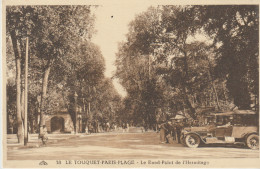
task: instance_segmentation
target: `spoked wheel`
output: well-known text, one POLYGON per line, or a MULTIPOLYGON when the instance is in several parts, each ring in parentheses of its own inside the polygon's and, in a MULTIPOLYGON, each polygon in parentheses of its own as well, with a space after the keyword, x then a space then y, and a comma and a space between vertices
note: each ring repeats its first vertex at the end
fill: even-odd
POLYGON ((200 143, 200 139, 199 136, 198 136, 194 134, 188 134, 185 138, 185 143, 188 147, 193 148, 197 148, 198 147, 200 143))
POLYGON ((253 150, 258 149, 259 149, 259 136, 255 134, 252 134, 247 137, 246 142, 247 146, 251 149, 255 149, 253 150))

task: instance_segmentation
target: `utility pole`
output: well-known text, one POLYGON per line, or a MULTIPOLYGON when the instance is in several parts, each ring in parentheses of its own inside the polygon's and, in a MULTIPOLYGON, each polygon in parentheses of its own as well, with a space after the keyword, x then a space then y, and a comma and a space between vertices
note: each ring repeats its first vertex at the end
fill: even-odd
POLYGON ((28 54, 29 46, 28 48, 29 44, 29 39, 27 36, 26 41, 26 48, 25 65, 25 90, 24 95, 25 93, 24 100, 24 145, 26 146, 28 142, 28 126, 27 122, 28 116, 28 54))

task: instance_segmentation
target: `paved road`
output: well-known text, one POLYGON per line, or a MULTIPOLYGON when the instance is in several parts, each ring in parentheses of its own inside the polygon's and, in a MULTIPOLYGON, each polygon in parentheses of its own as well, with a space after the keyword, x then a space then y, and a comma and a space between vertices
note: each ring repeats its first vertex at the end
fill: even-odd
POLYGON ((104 133, 89 135, 80 135, 76 137, 69 137, 65 139, 53 142, 45 147, 31 148, 16 149, 9 146, 7 156, 9 160, 52 160, 95 159, 154 159, 158 158, 163 159, 167 159, 208 158, 259 158, 259 150, 252 150, 242 147, 222 147, 200 147, 196 149, 187 148, 179 144, 159 144, 159 134, 154 132, 148 132, 146 133, 104 133))

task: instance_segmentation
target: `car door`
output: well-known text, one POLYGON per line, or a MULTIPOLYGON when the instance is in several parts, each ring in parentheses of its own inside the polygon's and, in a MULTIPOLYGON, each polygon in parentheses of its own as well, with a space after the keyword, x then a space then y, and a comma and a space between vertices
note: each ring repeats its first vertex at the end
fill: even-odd
POLYGON ((216 128, 215 131, 215 137, 222 138, 226 137, 230 137, 232 134, 232 128, 234 127, 230 126, 220 126, 216 128))

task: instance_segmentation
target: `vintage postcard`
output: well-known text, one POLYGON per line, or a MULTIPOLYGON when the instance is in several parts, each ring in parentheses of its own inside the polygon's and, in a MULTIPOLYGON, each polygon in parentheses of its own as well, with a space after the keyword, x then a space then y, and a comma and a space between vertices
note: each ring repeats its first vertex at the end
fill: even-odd
POLYGON ((259 143, 259 1, 195 1, 167 1, 130 0, 90 1, 80 0, 74 1, 2 0, 2 77, 1 81, 2 87, 2 164, 2 168, 256 168, 260 168, 259 143))

